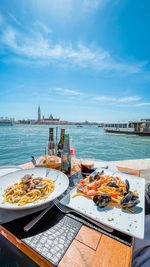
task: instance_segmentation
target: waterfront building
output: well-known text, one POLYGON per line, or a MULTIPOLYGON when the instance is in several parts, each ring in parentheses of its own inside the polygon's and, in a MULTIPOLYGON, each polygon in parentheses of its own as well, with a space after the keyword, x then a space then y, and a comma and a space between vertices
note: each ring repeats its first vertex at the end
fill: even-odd
POLYGON ((38 120, 40 123, 41 119, 41 116, 40 105, 38 108, 38 120))
POLYGON ((52 125, 50 124, 57 125, 60 123, 60 118, 54 118, 51 113, 50 117, 49 115, 49 118, 45 118, 43 114, 42 118, 41 119, 41 114, 40 105, 38 108, 38 119, 36 123, 37 124, 47 124, 45 125, 49 124, 52 125))
POLYGON ((60 121, 60 125, 66 125, 71 124, 67 121, 60 121))

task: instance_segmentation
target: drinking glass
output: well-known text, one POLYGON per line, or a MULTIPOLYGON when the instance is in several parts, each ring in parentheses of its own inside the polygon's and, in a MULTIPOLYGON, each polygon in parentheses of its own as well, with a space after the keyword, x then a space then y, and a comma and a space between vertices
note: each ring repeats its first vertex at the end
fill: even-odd
POLYGON ((45 147, 45 160, 46 168, 53 168, 54 170, 55 166, 55 161, 56 161, 55 157, 51 156, 48 155, 48 148, 47 147, 49 146, 45 147))
POLYGON ((60 159, 55 155, 50 156, 49 154, 48 156, 48 150, 49 149, 45 148, 45 162, 46 168, 60 169, 61 165, 60 159))
POLYGON ((79 164, 79 165, 81 168, 81 174, 84 175, 88 175, 94 171, 93 167, 94 169, 94 161, 91 159, 80 159, 79 164))

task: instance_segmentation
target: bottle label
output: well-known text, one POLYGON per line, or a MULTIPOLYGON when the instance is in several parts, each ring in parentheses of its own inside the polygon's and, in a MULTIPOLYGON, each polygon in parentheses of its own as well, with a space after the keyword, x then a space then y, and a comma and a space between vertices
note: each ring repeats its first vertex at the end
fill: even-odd
POLYGON ((62 155, 62 164, 61 162, 62 172, 64 172, 66 174, 70 174, 71 170, 71 155, 62 155))
POLYGON ((62 157, 62 161, 64 162, 68 159, 65 158, 67 157, 63 155, 62 157))

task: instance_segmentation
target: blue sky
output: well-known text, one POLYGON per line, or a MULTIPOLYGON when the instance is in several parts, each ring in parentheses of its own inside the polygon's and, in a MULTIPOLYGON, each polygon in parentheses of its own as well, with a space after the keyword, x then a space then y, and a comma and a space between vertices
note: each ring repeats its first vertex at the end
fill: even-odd
POLYGON ((1 0, 0 11, 0 116, 16 117, 14 119, 37 119, 37 109, 39 104, 42 112, 46 117, 51 114, 64 120, 75 121, 82 121, 86 120, 99 122, 129 120, 137 120, 150 117, 150 37, 149 33, 150 25, 150 0, 42 0, 1 0))

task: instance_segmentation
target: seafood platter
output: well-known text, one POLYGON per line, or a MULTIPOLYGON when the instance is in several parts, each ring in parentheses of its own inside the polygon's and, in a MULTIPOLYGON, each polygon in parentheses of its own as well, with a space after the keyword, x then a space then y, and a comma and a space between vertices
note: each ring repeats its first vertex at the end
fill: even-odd
POLYGON ((88 216, 97 221, 112 228, 132 236, 143 239, 144 237, 144 229, 145 207, 145 179, 143 178, 117 172, 115 174, 107 170, 98 169, 91 174, 80 180, 75 186, 61 201, 62 204, 67 206, 72 209, 79 212, 83 215, 88 216))

